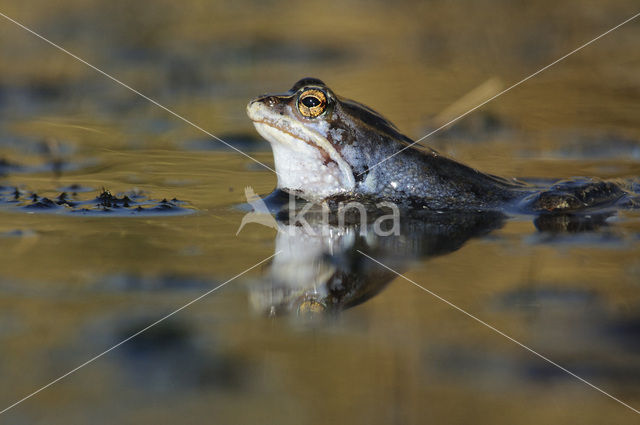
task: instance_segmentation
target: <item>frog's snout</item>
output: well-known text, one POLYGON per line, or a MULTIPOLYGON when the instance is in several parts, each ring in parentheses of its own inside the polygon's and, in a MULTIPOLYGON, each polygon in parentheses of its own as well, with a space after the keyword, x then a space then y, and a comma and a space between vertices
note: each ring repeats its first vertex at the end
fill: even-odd
POLYGON ((249 118, 254 121, 259 119, 260 115, 259 111, 262 104, 261 99, 262 98, 257 98, 252 100, 248 103, 246 108, 246 112, 249 118))
POLYGON ((283 100, 277 96, 271 95, 263 95, 251 100, 246 107, 248 117, 254 121, 261 120, 265 115, 269 115, 275 113, 282 113, 283 100))

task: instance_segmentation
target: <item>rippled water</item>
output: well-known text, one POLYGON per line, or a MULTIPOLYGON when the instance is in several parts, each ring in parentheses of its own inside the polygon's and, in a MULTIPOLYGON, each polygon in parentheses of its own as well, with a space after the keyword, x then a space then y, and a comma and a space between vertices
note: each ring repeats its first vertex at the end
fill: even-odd
MULTIPOLYGON (((640 409, 640 212, 631 210, 584 217, 480 216, 443 215, 405 218, 399 237, 380 238, 357 227, 320 229, 314 237, 298 229, 278 234, 273 229, 249 223, 235 236, 245 212, 245 186, 265 195, 275 187, 275 175, 0 17, 0 377, 0 410, 280 250, 278 255, 0 416, 5 423, 555 423, 632 423, 635 413, 363 256, 358 250, 381 260, 410 279, 634 407, 640 409)), ((632 1, 453 3, 310 3, 108 2, 34 1, 3 5, 1 10, 262 162, 273 166, 268 144, 258 139, 243 111, 247 100, 263 92, 285 90, 303 75, 320 77, 339 93, 371 105, 415 139, 476 104, 463 96, 487 81, 503 89, 637 12, 632 1)), ((491 173, 547 181, 571 177, 632 178, 640 177, 640 87, 639 24, 632 22, 426 141, 441 152, 491 173)))

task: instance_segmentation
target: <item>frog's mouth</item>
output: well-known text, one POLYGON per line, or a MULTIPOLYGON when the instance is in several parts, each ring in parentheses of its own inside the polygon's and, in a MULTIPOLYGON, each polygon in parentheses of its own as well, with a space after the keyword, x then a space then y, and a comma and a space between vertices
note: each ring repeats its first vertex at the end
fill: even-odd
MULTIPOLYGON (((301 142, 306 144, 317 150, 322 157, 324 166, 331 162, 337 164, 337 161, 333 159, 329 151, 322 146, 299 137, 284 129, 278 127, 265 120, 261 121, 254 121, 254 125, 259 133, 267 140, 272 143, 285 143, 285 140, 290 138, 295 139, 298 143, 301 142)), ((335 150, 332 146, 331 150, 335 150)))
POLYGON ((270 142, 274 155, 274 159, 278 176, 278 184, 279 188, 299 190, 313 198, 323 197, 350 191, 355 187, 355 179, 351 166, 345 161, 340 153, 321 133, 321 124, 312 124, 302 123, 275 112, 259 102, 251 102, 247 108, 247 112, 259 134, 270 142))

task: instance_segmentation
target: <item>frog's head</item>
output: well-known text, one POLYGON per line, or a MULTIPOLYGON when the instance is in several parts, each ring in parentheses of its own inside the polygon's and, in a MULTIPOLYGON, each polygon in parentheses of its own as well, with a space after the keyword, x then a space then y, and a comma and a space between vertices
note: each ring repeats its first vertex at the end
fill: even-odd
POLYGON ((385 158, 381 155, 394 153, 400 140, 408 141, 392 124, 370 108, 356 102, 339 97, 320 80, 313 78, 305 78, 297 82, 287 93, 263 95, 251 101, 247 107, 247 113, 258 131, 272 146, 279 188, 294 191, 309 199, 320 199, 333 195, 352 192, 363 179, 368 168, 385 158))

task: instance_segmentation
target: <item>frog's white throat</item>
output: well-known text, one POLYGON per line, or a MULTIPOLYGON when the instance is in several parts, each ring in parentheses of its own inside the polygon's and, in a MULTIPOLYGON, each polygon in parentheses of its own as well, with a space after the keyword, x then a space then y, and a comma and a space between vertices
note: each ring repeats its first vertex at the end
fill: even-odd
POLYGON ((355 186, 355 180, 352 169, 331 144, 326 139, 296 123, 287 123, 290 132, 286 132, 266 123, 254 121, 254 125, 260 135, 270 142, 273 151, 275 166, 278 177, 278 188, 299 191, 305 197, 312 200, 322 199, 329 196, 352 191, 355 186), (299 133, 300 137, 292 135, 299 133))

